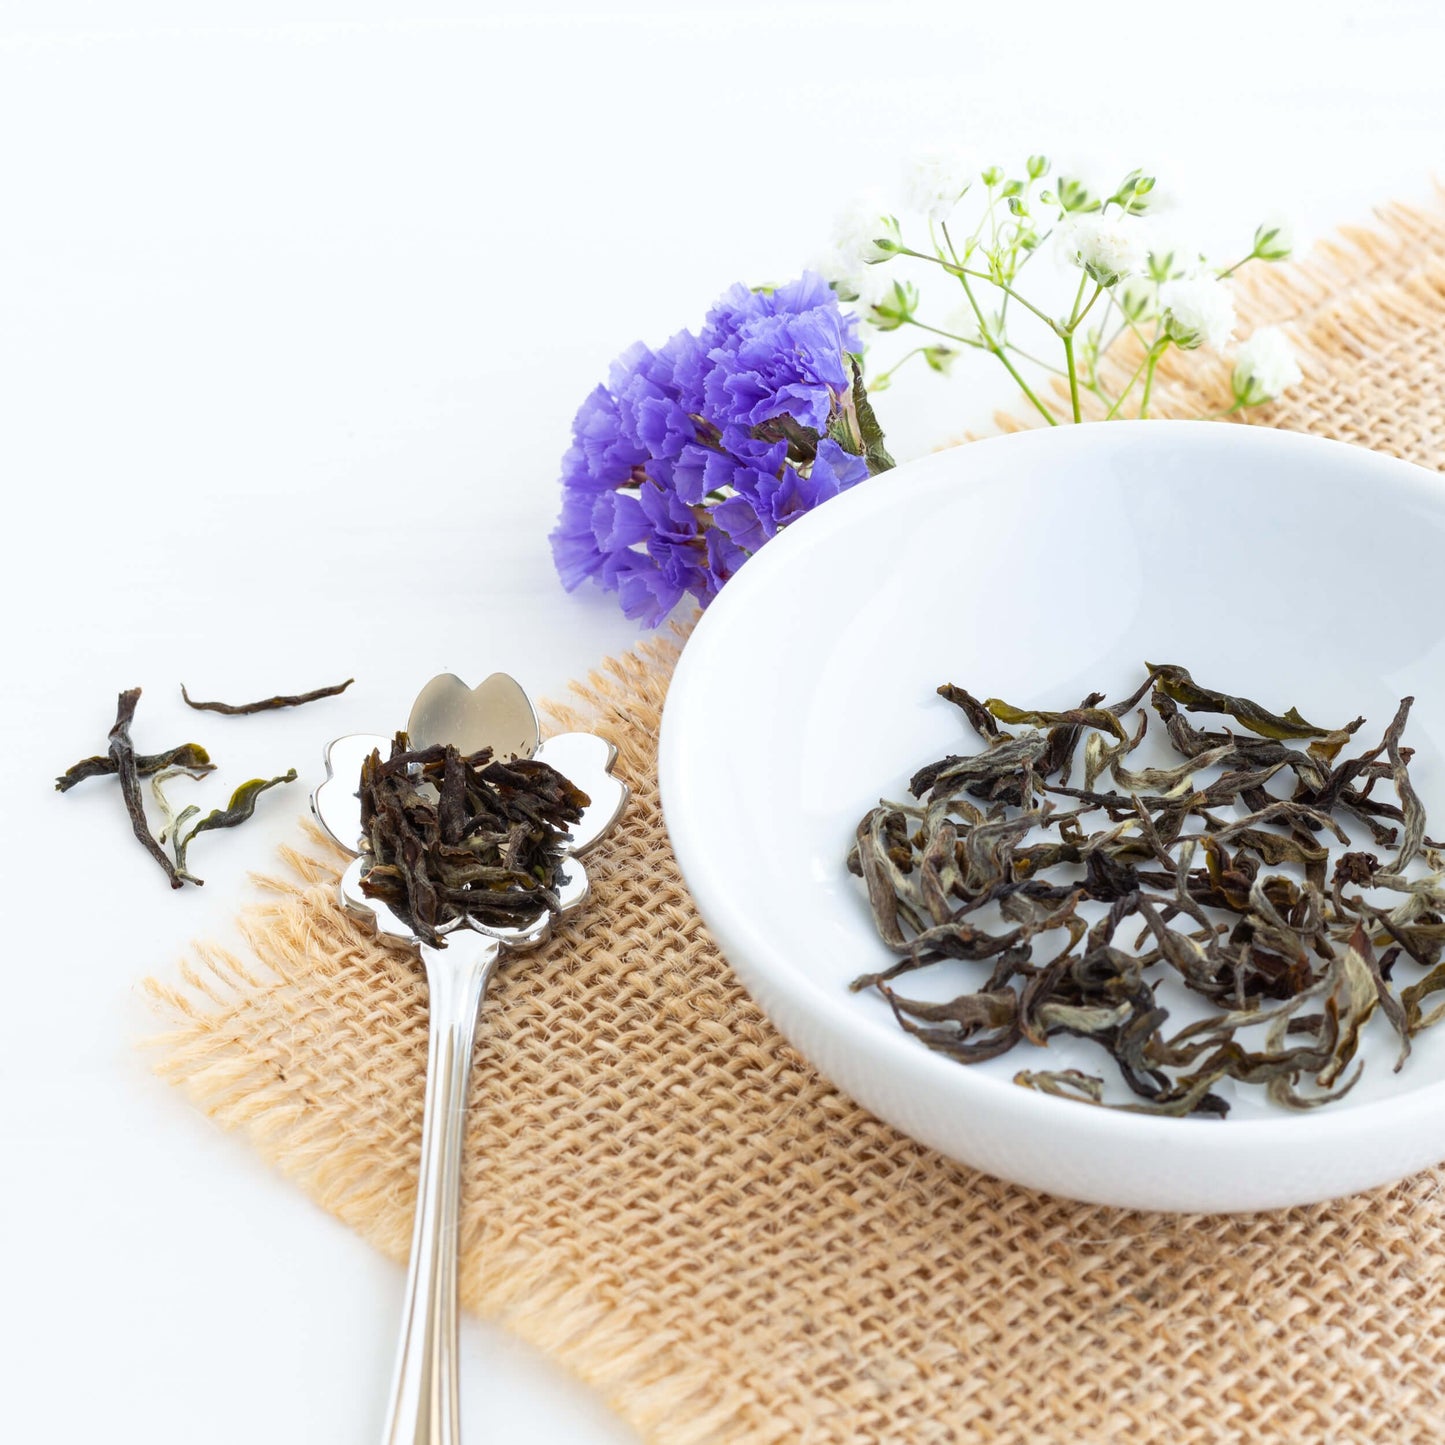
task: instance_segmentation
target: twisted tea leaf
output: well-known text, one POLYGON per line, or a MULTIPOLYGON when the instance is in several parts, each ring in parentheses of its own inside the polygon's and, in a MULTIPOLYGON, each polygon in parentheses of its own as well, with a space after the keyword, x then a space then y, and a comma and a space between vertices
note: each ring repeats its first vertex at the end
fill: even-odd
POLYGON ((1257 735, 1276 740, 1314 739, 1338 749, 1354 729, 1336 730, 1324 729, 1306 721, 1293 706, 1283 716, 1272 713, 1251 700, 1204 688, 1195 683, 1187 669, 1174 665, 1156 665, 1145 662, 1153 677, 1156 689, 1191 712, 1226 713, 1257 735))
POLYGON ((285 774, 268 779, 251 779, 235 789, 225 809, 212 811, 195 824, 182 839, 178 826, 199 810, 187 809, 174 820, 172 842, 178 871, 185 875, 187 852, 190 844, 199 833, 218 829, 235 827, 253 816, 257 800, 262 793, 274 787, 295 781, 298 773, 290 768, 285 774))
MULTIPOLYGON (((180 837, 186 823, 200 811, 194 803, 176 813, 172 808, 164 790, 164 784, 177 776, 190 776, 194 781, 202 778, 204 773, 175 766, 152 776, 151 785, 152 794, 162 815, 164 825, 156 841, 164 845, 168 836, 172 839, 173 851, 178 847, 180 837)), ((202 886, 205 881, 188 872, 179 862, 176 869, 183 880, 202 886)))
MULTIPOLYGON (((141 777, 151 776, 167 769, 178 768, 191 773, 209 772, 214 769, 206 749, 195 743, 187 743, 161 753, 150 755, 134 754, 133 758, 136 774, 141 777)), ((55 784, 56 791, 64 792, 91 777, 117 775, 118 767, 114 757, 109 754, 83 759, 57 778, 55 784)))
POLYGON ((344 682, 296 695, 277 695, 250 703, 234 705, 216 701, 198 701, 190 697, 184 684, 180 685, 183 699, 190 708, 226 715, 247 715, 297 706, 343 693, 355 680, 349 677, 344 682))
POLYGON ((938 693, 961 708, 977 733, 986 740, 998 739, 1001 735, 997 721, 986 706, 965 689, 946 683, 937 688, 938 693))
POLYGON ((180 888, 184 881, 150 831, 141 795, 136 758, 129 731, 141 690, 135 687, 119 694, 116 720, 109 733, 108 754, 120 783, 124 802, 135 836, 162 867, 173 888, 180 888))

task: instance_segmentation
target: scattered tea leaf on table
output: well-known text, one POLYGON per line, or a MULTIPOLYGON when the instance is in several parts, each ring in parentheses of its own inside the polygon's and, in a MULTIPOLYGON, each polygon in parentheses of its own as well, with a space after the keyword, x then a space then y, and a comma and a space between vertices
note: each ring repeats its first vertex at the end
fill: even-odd
MULTIPOLYGON (((189 772, 208 772, 214 769, 206 749, 195 743, 187 743, 162 753, 150 755, 135 754, 133 759, 137 775, 142 777, 150 776, 174 766, 189 772)), ((63 792, 92 777, 117 775, 117 765, 113 756, 107 754, 86 758, 72 766, 56 779, 55 790, 63 792)))
MULTIPOLYGON (((163 820, 163 826, 157 841, 163 845, 170 838, 174 853, 177 849, 177 843, 187 822, 199 812, 199 807, 193 804, 186 807, 178 813, 174 811, 164 790, 165 783, 179 776, 189 776, 193 779, 200 779, 204 774, 175 766, 154 775, 151 780, 151 791, 163 820)), ((205 881, 188 872, 178 856, 176 869, 182 878, 199 886, 205 881)))
POLYGON ((135 836, 161 866, 173 888, 180 888, 184 881, 166 853, 150 831, 143 804, 135 755, 129 730, 142 689, 133 688, 119 694, 116 721, 109 733, 109 755, 120 783, 123 799, 135 836))
POLYGON ((297 695, 279 695, 249 703, 236 705, 217 701, 198 701, 190 697, 184 684, 180 685, 183 699, 190 708, 226 715, 247 715, 297 706, 343 693, 355 680, 349 677, 344 682, 297 695))
MULTIPOLYGON (((251 779, 237 787, 225 809, 214 810, 200 819, 182 838, 178 832, 173 833, 172 841, 178 870, 184 873, 189 845, 201 833, 218 829, 235 827, 253 816, 257 800, 262 793, 276 786, 296 781, 297 775, 295 769, 289 769, 285 774, 268 779, 251 779)), ((190 815, 188 810, 177 817, 177 822, 190 815)))

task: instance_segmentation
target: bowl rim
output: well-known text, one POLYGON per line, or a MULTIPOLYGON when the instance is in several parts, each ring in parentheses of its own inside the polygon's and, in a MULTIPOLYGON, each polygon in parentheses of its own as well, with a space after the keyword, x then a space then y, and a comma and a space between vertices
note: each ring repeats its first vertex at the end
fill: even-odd
MULTIPOLYGON (((1257 425, 1208 421, 1150 419, 1037 428, 980 439, 934 452, 865 481, 790 524, 751 560, 703 613, 683 647, 667 693, 659 739, 659 787, 664 820, 686 885, 728 963, 755 1000, 762 994, 777 996, 836 1033, 866 1037, 865 1047, 880 1065, 945 1099, 1008 1114, 1021 1127, 1055 1127, 1063 1120, 1103 1143, 1178 1145, 1187 1130, 1190 1146, 1212 1154, 1241 1150, 1262 1159, 1274 1144, 1304 1145, 1328 1141, 1337 1146, 1378 1136, 1384 1124, 1393 1136, 1445 1111, 1445 1078, 1333 1113, 1327 1110, 1216 1121, 1132 1113, 1056 1098, 948 1060, 905 1034, 866 1031, 852 995, 812 983, 746 908, 737 906, 711 876, 707 834, 684 802, 694 721, 707 706, 709 640, 737 624, 734 619, 750 606, 751 593, 787 567, 795 554, 849 524, 852 513, 870 506, 880 487, 926 490, 940 472, 971 456, 992 461, 1003 452, 1073 455, 1090 452, 1122 455, 1167 428, 1171 443, 1192 450, 1329 457, 1359 468, 1363 482, 1407 493, 1445 515, 1445 479, 1412 462, 1333 439, 1257 425)), ((772 1009, 758 1000, 766 1016, 791 1039, 772 1009)))

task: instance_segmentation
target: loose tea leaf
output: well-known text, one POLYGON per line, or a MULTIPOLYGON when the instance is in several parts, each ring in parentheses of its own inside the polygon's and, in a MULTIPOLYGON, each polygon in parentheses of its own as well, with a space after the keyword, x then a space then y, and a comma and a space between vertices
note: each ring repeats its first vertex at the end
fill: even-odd
POLYGON ((1284 715, 1276 715, 1247 698, 1233 697, 1195 684, 1187 669, 1173 665, 1157 666, 1145 663, 1155 678, 1154 687, 1191 712, 1227 713, 1253 732, 1270 739, 1293 739, 1344 740, 1352 730, 1333 730, 1320 728, 1308 722, 1292 706, 1284 715))
MULTIPOLYGON (((178 829, 171 834, 177 870, 184 874, 186 869, 187 849, 196 836, 203 832, 236 826, 253 816, 257 800, 262 793, 278 785, 294 782, 297 777, 296 769, 289 769, 285 774, 268 779, 251 779, 235 789, 226 808, 222 810, 214 810, 199 821, 181 838, 178 829)), ((181 824, 198 809, 188 809, 176 817, 172 826, 181 824)))
POLYGON ((947 683, 937 691, 960 708, 985 748, 921 767, 909 782, 916 804, 881 803, 860 820, 847 866, 865 882, 875 927, 896 961, 853 982, 883 995, 901 1027, 941 1053, 970 1064, 1063 1034, 1085 1039, 1109 1054, 1138 1103, 1106 1101, 1103 1078, 1075 1069, 1020 1070, 1016 1084, 1088 1104, 1170 1115, 1228 1113, 1219 1082, 1262 1087, 1273 1102, 1298 1110, 1318 1107, 1346 1094, 1360 1078, 1359 1041, 1377 1011, 1400 1038, 1399 1069, 1415 1035, 1445 1015, 1445 1003, 1425 1012, 1423 1002, 1445 989, 1445 860, 1426 834, 1425 810, 1408 772, 1412 751, 1401 741, 1413 699, 1404 699, 1378 745, 1353 757, 1340 756, 1364 719, 1334 729, 1198 684, 1182 666, 1145 664, 1149 675, 1130 697, 1104 708, 1097 692, 1072 709, 1021 708, 947 683), (943 1003, 903 996, 894 980, 945 963, 986 968, 978 987, 943 1003), (1182 763, 1131 769, 1125 761, 1146 736, 1147 713, 1132 730, 1124 719, 1146 697, 1182 763), (1172 978, 1219 1011, 1172 1033, 1155 985, 1172 978), (1393 857, 1353 851, 1336 814, 1356 818, 1393 857), (1256 736, 1197 729, 1180 711, 1222 713, 1256 736), (1424 972, 1396 995, 1389 980, 1402 958, 1424 972), (1084 787, 1069 786, 1069 772, 1082 746, 1084 787), (1374 798, 1373 788, 1388 781, 1396 801, 1374 798), (1089 833, 1083 820, 1100 812, 1107 821, 1089 833), (1091 925, 1079 910, 1087 905, 1103 912, 1091 925), (990 926, 987 909, 1009 926, 990 926))
POLYGON ((557 892, 569 824, 578 822, 591 799, 556 770, 540 760, 495 761, 489 748, 465 757, 454 747, 438 745, 413 752, 404 733, 398 733, 386 761, 375 751, 363 765, 360 788, 362 827, 370 863, 360 885, 367 896, 383 901, 433 948, 446 946, 440 929, 461 917, 486 927, 529 927, 561 906, 557 892))
POLYGON ((141 795, 137 762, 129 732, 141 689, 133 688, 119 694, 116 721, 110 730, 108 755, 120 784, 124 802, 135 836, 162 867, 173 888, 180 888, 184 881, 159 843, 150 832, 141 795))
MULTIPOLYGON (((187 743, 162 753, 150 755, 134 755, 133 759, 137 775, 143 777, 152 775, 173 767, 189 772, 206 772, 214 770, 206 750, 197 743, 187 743)), ((118 766, 113 756, 108 754, 84 759, 71 767, 55 780, 56 791, 64 792, 89 778, 100 776, 116 776, 118 766)))
POLYGON ((297 695, 279 695, 249 703, 236 705, 215 701, 198 701, 190 697, 184 684, 181 685, 182 696, 187 705, 196 710, 204 710, 226 715, 245 715, 297 706, 317 700, 341 694, 355 681, 352 677, 343 682, 297 695))
MULTIPOLYGON (((178 841, 187 822, 199 812, 199 806, 189 805, 177 813, 173 810, 164 790, 164 784, 177 776, 189 776, 197 780, 205 774, 175 766, 154 775, 151 780, 152 795, 162 816, 164 825, 156 840, 161 844, 165 844, 169 836, 172 840, 173 851, 178 851, 178 841)), ((202 886, 205 880, 189 873, 179 860, 176 868, 183 880, 202 886)))

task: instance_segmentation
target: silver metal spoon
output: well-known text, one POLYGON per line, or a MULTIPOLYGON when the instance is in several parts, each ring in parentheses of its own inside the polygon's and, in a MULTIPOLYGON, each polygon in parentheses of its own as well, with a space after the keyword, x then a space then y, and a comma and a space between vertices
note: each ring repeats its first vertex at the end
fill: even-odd
MULTIPOLYGON (((388 906, 361 893, 360 881, 368 861, 362 854, 359 783, 362 762, 374 750, 389 751, 390 740, 378 735, 351 735, 334 741, 326 751, 328 777, 311 798, 314 813, 341 848, 358 855, 342 876, 339 895, 348 912, 371 921, 379 936, 417 957, 425 967, 428 988, 429 1038, 421 1159, 402 1325, 383 1445, 458 1445, 458 1232, 462 1146, 477 1016, 488 982, 504 954, 533 948, 549 937, 554 916, 544 909, 523 928, 484 928, 465 920, 445 926, 443 949, 424 944, 388 906)), ((450 741, 467 753, 489 745, 499 757, 535 757, 555 767, 592 799, 566 845, 570 857, 558 886, 562 915, 577 909, 588 897, 587 876, 576 856, 597 841, 615 822, 627 800, 627 788, 610 774, 617 749, 594 735, 568 732, 541 742, 534 710, 523 689, 510 677, 495 673, 474 690, 450 674, 433 679, 416 699, 407 730, 414 748, 450 741)))

